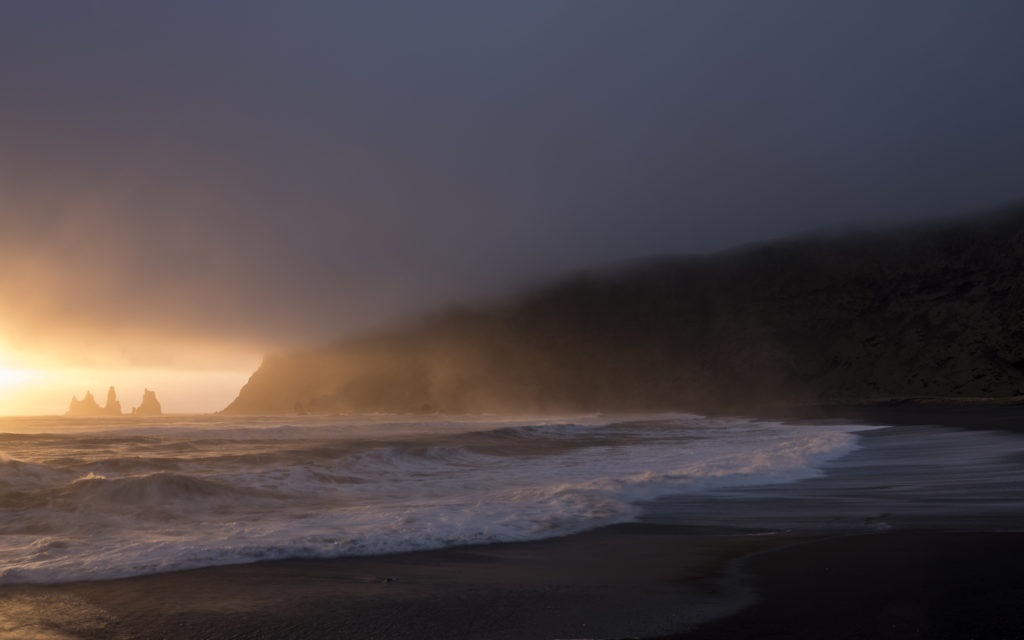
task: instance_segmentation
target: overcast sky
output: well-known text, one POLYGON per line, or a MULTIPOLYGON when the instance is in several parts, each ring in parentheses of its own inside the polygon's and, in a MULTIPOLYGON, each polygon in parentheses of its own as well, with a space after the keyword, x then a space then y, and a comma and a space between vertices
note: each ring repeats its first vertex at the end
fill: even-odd
POLYGON ((655 254, 700 252, 800 232, 974 211, 1024 198, 1024 4, 1018 1, 824 2, 633 1, 385 2, 32 2, 3 2, 0 20, 0 333, 19 348, 68 348, 84 361, 120 358, 140 366, 172 360, 182 335, 194 346, 222 341, 264 346, 333 337, 347 330, 460 299, 471 299, 571 270, 655 254))

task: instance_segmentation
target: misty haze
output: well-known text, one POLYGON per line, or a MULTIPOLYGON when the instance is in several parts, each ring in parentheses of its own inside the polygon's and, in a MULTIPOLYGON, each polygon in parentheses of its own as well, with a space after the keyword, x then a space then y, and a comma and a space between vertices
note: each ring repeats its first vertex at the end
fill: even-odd
POLYGON ((167 638, 984 638, 1013 637, 1024 624, 1024 315, 1024 85, 1019 81, 1024 7, 1014 2, 862 4, 719 2, 236 2, 8 3, 0 28, 0 637, 37 640, 167 638))

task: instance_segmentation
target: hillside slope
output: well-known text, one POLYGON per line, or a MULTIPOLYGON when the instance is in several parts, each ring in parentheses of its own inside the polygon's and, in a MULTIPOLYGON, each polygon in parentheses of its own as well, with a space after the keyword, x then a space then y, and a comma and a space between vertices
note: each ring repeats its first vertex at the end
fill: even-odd
POLYGON ((1024 207, 1003 213, 884 232, 788 240, 708 256, 658 260, 625 270, 591 273, 535 292, 495 309, 453 312, 388 332, 354 338, 323 349, 268 356, 225 413, 444 411, 448 412, 692 410, 735 408, 778 402, 822 402, 921 397, 1006 397, 1024 394, 1024 207))

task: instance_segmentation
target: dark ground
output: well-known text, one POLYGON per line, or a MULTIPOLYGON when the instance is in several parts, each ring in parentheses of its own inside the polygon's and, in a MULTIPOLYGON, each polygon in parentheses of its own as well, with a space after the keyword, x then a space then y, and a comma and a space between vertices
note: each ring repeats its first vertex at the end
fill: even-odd
POLYGON ((749 557, 741 564, 751 575, 760 600, 755 605, 735 615, 706 624, 695 631, 672 637, 681 640, 744 639, 862 639, 905 638, 1006 640, 1024 638, 1024 535, 1016 533, 899 532, 836 538, 807 543, 749 557))
POLYGON ((196 639, 430 638, 473 639, 627 638, 654 636, 675 640, 868 638, 1015 639, 1024 636, 1024 533, 901 532, 809 539, 770 537, 693 536, 670 528, 626 526, 539 543, 507 544, 371 558, 274 562, 202 569, 121 580, 42 586, 10 586, 0 589, 0 637, 7 639, 196 639), (729 570, 729 558, 752 552, 739 565, 743 573, 729 570))
POLYGON ((721 579, 731 558, 785 543, 790 539, 767 536, 697 536, 674 527, 624 525, 541 542, 475 546, 388 556, 326 560, 290 560, 192 570, 127 579, 52 585, 0 586, 0 639, 197 639, 380 638, 520 639, 661 636, 737 610, 752 601, 751 592, 736 581, 721 579))

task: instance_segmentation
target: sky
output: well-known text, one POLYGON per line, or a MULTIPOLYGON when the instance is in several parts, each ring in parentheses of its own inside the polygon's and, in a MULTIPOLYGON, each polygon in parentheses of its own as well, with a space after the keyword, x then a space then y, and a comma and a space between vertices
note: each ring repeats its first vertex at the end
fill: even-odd
POLYGON ((837 3, 782 1, 605 2, 600 0, 488 2, 175 2, 14 0, 0 5, 0 414, 64 412, 71 394, 117 385, 124 405, 137 405, 143 387, 155 388, 167 411, 214 411, 228 404, 267 351, 324 341, 448 304, 491 296, 578 269, 655 255, 703 252, 800 233, 905 222, 984 210, 1024 199, 1024 88, 1019 69, 1024 56, 1024 3, 926 1, 837 3))

